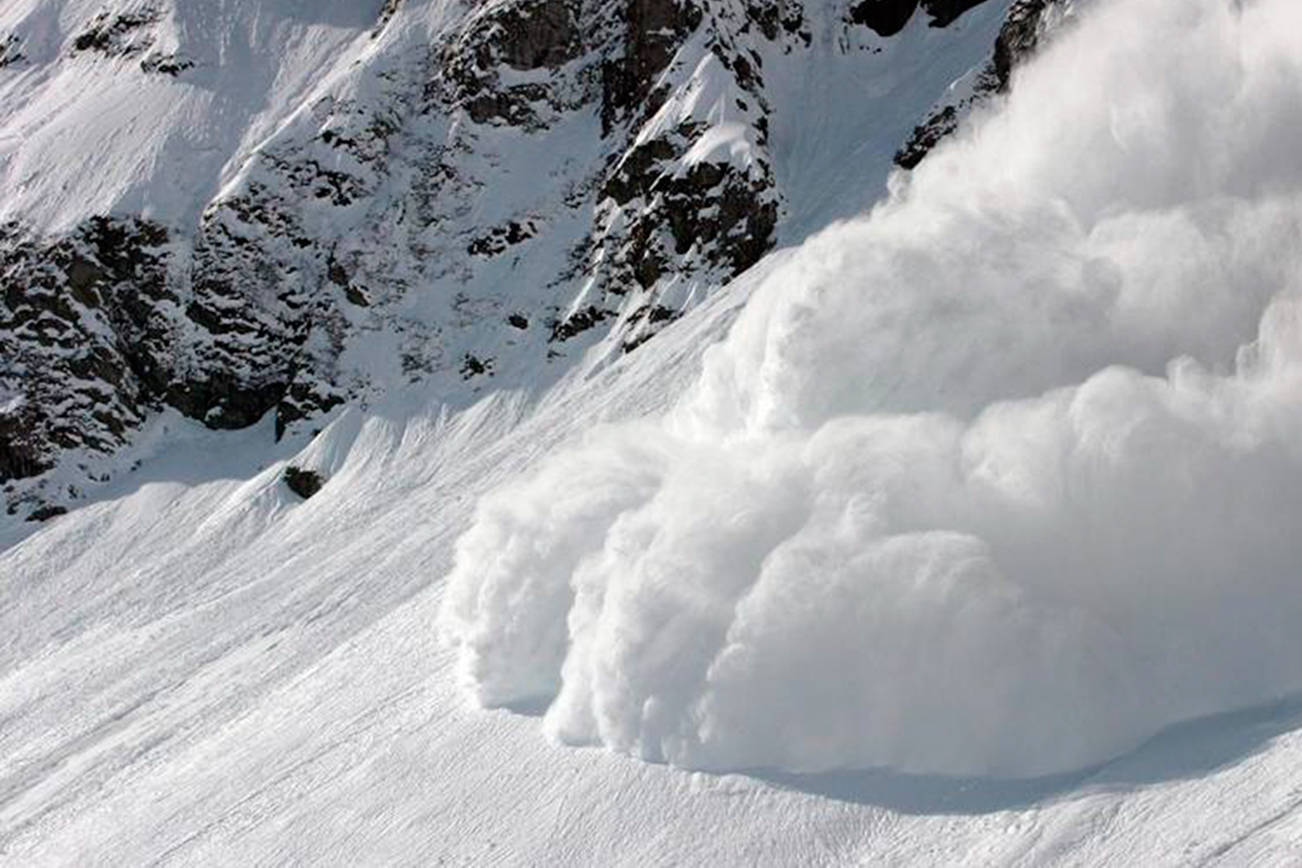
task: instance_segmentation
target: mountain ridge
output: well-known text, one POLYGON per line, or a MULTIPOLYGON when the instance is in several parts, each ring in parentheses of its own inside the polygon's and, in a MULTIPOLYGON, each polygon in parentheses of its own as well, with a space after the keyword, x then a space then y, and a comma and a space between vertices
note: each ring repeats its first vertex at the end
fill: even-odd
MULTIPOLYGON (((928 149, 994 88, 970 90, 957 110, 944 101, 947 83, 997 63, 996 39, 1028 4, 1014 3, 1006 22, 998 3, 925 3, 908 13, 914 24, 885 38, 864 23, 870 3, 828 11, 798 4, 635 0, 625 5, 522 0, 465 8, 390 0, 365 10, 339 2, 305 11, 294 4, 100 4, 30 0, 3 18, 10 129, 91 149, 86 133, 101 135, 109 149, 86 164, 72 154, 54 170, 35 144, 10 145, 0 163, 9 196, 0 242, 0 348, 10 362, 0 373, 0 474, 9 514, 68 504, 118 471, 112 457, 164 406, 216 428, 240 428, 274 412, 277 436, 294 427, 317 428, 345 403, 364 406, 396 385, 420 382, 456 405, 474 400, 486 390, 548 383, 569 367, 630 351, 769 251, 867 205, 909 130, 922 120, 928 149), (219 145, 195 175, 193 140, 237 141, 214 127, 225 117, 254 117, 222 168, 219 145), (87 129, 63 129, 91 96, 67 97, 67 80, 90 82, 124 113, 94 111, 87 129), (821 140, 800 128, 810 89, 831 89, 833 124, 821 140), (269 48, 287 39, 283 68, 238 64, 259 43, 269 48), (245 103, 268 78, 284 88, 268 91, 269 112, 245 103), (829 158, 826 148, 873 151, 855 162, 829 158), (204 26, 230 27, 213 45, 194 41, 204 26), (919 115, 939 100, 943 130, 919 115), (102 163, 89 199, 76 187, 102 163)), ((907 162, 921 159, 915 130, 907 162)))

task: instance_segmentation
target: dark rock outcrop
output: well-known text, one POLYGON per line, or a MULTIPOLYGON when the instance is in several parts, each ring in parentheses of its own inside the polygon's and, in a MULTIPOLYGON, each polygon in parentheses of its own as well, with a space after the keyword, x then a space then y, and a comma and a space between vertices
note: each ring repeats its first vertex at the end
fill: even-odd
POLYGON ((126 443, 128 434, 161 399, 174 375, 165 362, 173 352, 172 314, 179 300, 166 281, 167 230, 146 220, 93 218, 69 236, 51 243, 30 238, 15 224, 0 228, 0 354, 7 362, 0 370, 0 395, 13 396, 0 404, 0 481, 31 477, 52 466, 59 450, 81 448, 109 452, 126 443))
MULTIPOLYGON (((51 238, 14 223, 0 229, 0 474, 9 504, 36 503, 17 480, 41 479, 67 455, 104 457, 123 447, 149 416, 170 407, 213 428, 243 428, 272 413, 277 437, 310 425, 344 402, 364 403, 379 394, 370 370, 346 367, 374 335, 392 356, 384 375, 464 394, 578 352, 608 334, 613 351, 635 349, 680 316, 701 292, 733 280, 772 249, 784 202, 768 135, 774 110, 764 62, 810 49, 812 36, 804 4, 795 0, 625 0, 601 5, 569 0, 505 0, 475 7, 427 48, 385 59, 358 96, 326 95, 249 153, 236 176, 198 216, 172 226, 133 216, 94 217, 51 238), (503 150, 515 142, 547 166, 511 165, 503 150), (689 91, 707 81, 717 109, 693 109, 689 91), (498 184, 511 172, 527 194, 499 196, 498 184), (554 130, 567 148, 583 140, 573 157, 545 145, 554 130)), ((195 46, 171 46, 158 4, 104 12, 73 31, 71 60, 87 75, 155 75, 154 87, 210 72, 195 46), (133 63, 86 65, 82 55, 134 59, 133 63)), ((975 4, 972 0, 862 0, 837 27, 894 32, 916 14, 942 26, 975 4)), ((991 64, 992 91, 1007 80, 1004 61, 1032 48, 1043 0, 1019 0, 991 64)), ((901 162, 913 166, 962 116, 943 110, 901 162)), ((389 25, 408 12, 403 0, 386 0, 368 45, 383 51, 389 25)), ((0 44, 0 65, 22 57, 13 38, 0 44)))
POLYGON ((1063 0, 1016 0, 1010 8, 995 44, 991 67, 997 92, 1007 92, 1015 66, 1034 53, 1037 48, 1045 25, 1046 15, 1053 7, 1062 5, 1063 0))
POLYGON ((887 37, 894 35, 904 28, 918 8, 918 0, 862 0, 850 8, 850 19, 853 23, 867 26, 879 35, 887 37))
POLYGON ((986 2, 986 0, 921 0, 921 5, 931 19, 930 24, 934 27, 945 27, 960 17, 963 13, 976 6, 986 2))
POLYGON ((59 516, 67 514, 68 511, 66 507, 55 505, 39 507, 28 515, 27 521, 42 523, 50 520, 59 516))
POLYGON ((867 26, 881 36, 888 37, 900 32, 920 7, 929 16, 931 27, 945 27, 969 9, 987 0, 861 0, 850 8, 849 16, 853 23, 867 26))
POLYGON ((21 40, 13 34, 0 37, 0 69, 15 65, 26 59, 21 49, 21 40))
POLYGON ((92 52, 111 57, 131 57, 142 53, 152 46, 154 38, 150 28, 159 21, 160 14, 156 7, 148 6, 136 10, 115 14, 101 11, 73 40, 73 51, 79 53, 92 52))
POLYGON ((195 62, 185 56, 173 53, 174 54, 152 54, 143 59, 140 65, 142 72, 149 74, 161 74, 176 77, 187 70, 194 68, 195 62))
POLYGON ((894 156, 894 163, 902 168, 914 169, 942 139, 956 131, 960 121, 958 107, 946 104, 921 124, 915 127, 909 139, 894 156))
POLYGON ((373 36, 378 36, 387 26, 397 12, 403 0, 386 0, 380 10, 375 28, 373 32, 373 36))
MULTIPOLYGON (((894 161, 900 167, 910 169, 915 168, 939 142, 955 131, 973 106, 996 95, 1008 92, 1014 68, 1034 54, 1044 34, 1051 24, 1050 13, 1061 10, 1068 6, 1070 0, 1014 0, 1007 13, 995 42, 991 59, 977 77, 971 95, 960 101, 938 106, 927 119, 915 127, 910 137, 895 154, 894 161)), ((976 4, 963 0, 956 5, 966 9, 976 4)))
POLYGON ((325 483, 324 479, 318 472, 297 467, 291 465, 285 468, 283 478, 287 487, 294 493, 304 500, 310 499, 321 490, 325 483))

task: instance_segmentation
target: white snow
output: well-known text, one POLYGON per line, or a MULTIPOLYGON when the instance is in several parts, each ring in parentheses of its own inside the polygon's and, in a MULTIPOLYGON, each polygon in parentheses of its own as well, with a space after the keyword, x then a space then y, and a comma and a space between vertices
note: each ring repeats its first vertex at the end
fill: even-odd
MULTIPOLYGON (((25 866, 118 864, 1291 865, 1302 850, 1302 729, 1297 520, 1302 492, 1302 313, 1298 301, 1302 20, 1289 0, 1253 0, 1238 14, 1219 1, 1104 0, 1024 74, 1009 105, 931 158, 876 211, 775 255, 631 355, 596 371, 579 367, 546 394, 497 394, 466 410, 448 409, 418 385, 342 416, 317 437, 270 446, 267 428, 219 434, 169 415, 141 439, 139 467, 94 494, 97 501, 40 527, 0 524, 0 863, 25 866), (288 463, 328 476, 322 492, 302 503, 280 481, 288 463), (557 744, 542 733, 679 764, 733 773, 700 773, 557 744), (1254 706, 1170 729, 1168 723, 1254 706)), ((848 144, 812 135, 791 145, 827 157, 848 144)), ((856 194, 848 186, 826 206, 839 214, 856 194)), ((815 191, 797 212, 816 224, 815 191)))
POLYGON ((813 238, 759 284, 727 340, 708 352, 702 377, 663 420, 598 431, 483 501, 472 529, 459 541, 443 623, 472 694, 483 704, 541 703, 552 735, 701 770, 773 767, 802 772, 881 767, 919 773, 1036 776, 1103 763, 1175 722, 1270 701, 1302 689, 1302 541, 1295 532, 1302 509, 1302 260, 1302 166, 1293 154, 1302 95, 1302 51, 1296 6, 1263 0, 1238 12, 1218 1, 1173 7, 1157 1, 1106 4, 1023 73, 1007 106, 928 161, 874 213, 813 238))
POLYGON ((0 215, 49 232, 67 229, 88 214, 137 213, 164 223, 188 223, 239 172, 252 150, 331 83, 332 75, 350 59, 345 49, 366 38, 378 3, 346 1, 264 3, 259 0, 180 0, 165 7, 150 50, 163 51, 181 42, 196 66, 183 84, 164 75, 144 75, 138 67, 147 52, 124 58, 108 57, 96 51, 72 52, 73 39, 97 12, 139 12, 149 4, 106 6, 97 0, 18 0, 0 9, 0 31, 18 34, 29 62, 0 74, 0 99, 7 108, 0 129, 0 185, 6 192, 0 215))
POLYGON ((1009 3, 983 3, 943 29, 929 27, 926 14, 916 14, 901 32, 885 40, 863 26, 847 32, 839 23, 840 6, 813 3, 809 5, 813 43, 811 53, 769 54, 764 58, 764 79, 779 109, 772 120, 772 147, 779 184, 785 195, 785 218, 779 225, 779 242, 785 245, 798 244, 833 220, 859 215, 884 195, 894 153, 928 115, 927 108, 946 92, 953 81, 985 66, 1009 3))
POLYGON ((533 410, 497 398, 454 420, 407 394, 367 416, 349 415, 297 455, 302 443, 269 452, 265 432, 211 433, 193 426, 100 502, 57 519, 25 542, 0 553, 0 805, 0 865, 222 864, 777 865, 907 864, 1288 865, 1302 838, 1295 770, 1302 759, 1302 713, 1295 702, 1182 728, 1099 770, 1028 783, 873 772, 821 775, 702 775, 547 743, 533 716, 473 709, 459 698, 454 663, 434 632, 452 540, 466 527, 475 494, 510 477, 600 413, 614 419, 656 410, 697 376, 699 347, 718 338, 746 293, 738 286, 657 338, 657 342, 586 384, 569 381, 533 410), (301 504, 276 481, 285 462, 322 469, 331 479, 315 498, 301 504))

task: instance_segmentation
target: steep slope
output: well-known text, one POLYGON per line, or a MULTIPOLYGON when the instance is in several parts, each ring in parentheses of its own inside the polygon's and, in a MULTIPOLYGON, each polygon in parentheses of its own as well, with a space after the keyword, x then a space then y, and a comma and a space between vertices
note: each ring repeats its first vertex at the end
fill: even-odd
POLYGON ((749 865, 1288 865, 1302 842, 1296 770, 1302 751, 1296 703, 1174 730, 1103 768, 1031 782, 866 772, 819 775, 701 774, 550 744, 529 713, 486 712, 463 702, 453 656, 440 645, 436 623, 455 537, 469 525, 473 501, 594 421, 660 412, 700 373, 700 350, 722 338, 751 287, 745 277, 648 345, 586 382, 566 382, 533 411, 497 399, 452 418, 412 397, 336 421, 308 446, 290 437, 274 447, 268 429, 216 433, 171 417, 172 437, 120 487, 0 554, 0 673, 0 865, 386 864, 749 865), (291 463, 329 476, 320 492, 304 503, 285 488, 281 471, 291 463))
POLYGON ((1173 8, 1158 0, 1103 3, 1026 67, 1007 101, 924 163, 866 216, 834 226, 803 243, 752 292, 729 337, 710 350, 701 376, 664 417, 597 431, 481 501, 474 526, 459 541, 441 628, 457 647, 467 691, 484 706, 542 705, 551 736, 697 769, 730 770, 772 766, 796 773, 882 767, 923 774, 1027 776, 1061 773, 1110 760, 1169 725, 1302 692, 1302 542, 1295 531, 1302 512, 1302 164, 1296 152, 1302 72, 1297 6, 1277 0, 1235 5, 1209 0, 1173 8))
POLYGON ((216 428, 240 428, 274 412, 276 437, 297 426, 313 431, 345 404, 364 407, 397 386, 418 382, 459 407, 488 390, 550 383, 595 346, 590 365, 632 349, 771 249, 865 208, 882 190, 892 155, 951 82, 988 62, 1005 4, 928 4, 892 11, 903 27, 883 27, 874 5, 642 1, 625 3, 506 0, 471 7, 437 2, 305 3, 244 0, 98 3, 82 0, 23 0, 0 11, 6 58, 0 73, 0 282, 0 473, 10 514, 49 515, 115 475, 123 462, 113 459, 165 407, 216 428))
MULTIPOLYGON (((633 352, 570 368, 548 390, 501 391, 460 409, 429 381, 399 387, 312 430, 291 424, 276 443, 272 415, 246 431, 214 431, 170 408, 151 417, 119 460, 138 463, 58 521, 0 523, 0 862, 19 866, 121 864, 1293 865, 1302 846, 1298 546, 1302 385, 1300 270, 1302 20, 1290 0, 1105 0, 1014 82, 1008 101, 929 157, 872 212, 765 257, 633 352), (291 467, 324 482, 306 501, 288 485, 291 467), (616 751, 721 771, 709 775, 617 755, 616 751)), ((816 153, 829 138, 812 135, 786 154, 816 153)))

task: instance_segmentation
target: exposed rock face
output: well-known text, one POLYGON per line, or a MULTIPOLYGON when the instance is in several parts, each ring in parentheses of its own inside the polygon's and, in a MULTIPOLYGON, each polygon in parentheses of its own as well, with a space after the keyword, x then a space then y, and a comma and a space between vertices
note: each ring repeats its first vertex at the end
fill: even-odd
POLYGON ((917 126, 908 140, 895 155, 894 162, 899 166, 906 169, 914 169, 940 141, 957 130, 961 119, 960 109, 970 107, 970 103, 960 106, 948 104, 939 108, 923 123, 917 126))
POLYGON ((986 0, 921 0, 921 6, 927 12, 931 19, 932 26, 943 27, 957 19, 961 14, 986 0))
POLYGON ((6 35, 0 35, 0 70, 19 63, 25 59, 21 46, 21 39, 11 34, 6 35))
POLYGON ((856 23, 866 25, 881 36, 893 36, 901 30, 920 8, 929 18, 932 26, 943 27, 957 19, 962 13, 987 0, 861 0, 850 8, 850 19, 856 23))
POLYGON ((1034 53, 1043 35, 1057 22, 1070 6, 1070 0, 1016 0, 1010 8, 996 43, 990 67, 999 92, 1006 92, 1010 84, 1012 71, 1015 66, 1034 53))
MULTIPOLYGON (((829 13, 794 0, 504 0, 477 6, 424 45, 401 43, 404 17, 429 13, 405 0, 389 0, 362 33, 367 52, 346 84, 325 89, 247 155, 236 176, 191 221, 162 223, 139 216, 89 217, 71 229, 42 234, 18 222, 0 227, 0 476, 10 506, 65 497, 18 482, 121 449, 150 415, 170 407, 213 428, 240 428, 274 413, 277 435, 309 425, 343 402, 367 403, 395 383, 424 382, 449 400, 470 400, 481 387, 534 381, 603 339, 614 353, 632 350, 680 315, 686 305, 754 265, 775 243, 785 201, 771 129, 780 109, 769 77, 775 65, 799 71, 806 52, 896 31, 916 13, 943 27, 978 0, 870 0, 829 13)), ((208 73, 213 63, 167 30, 168 6, 136 5, 101 12, 73 32, 62 57, 128 59, 131 63, 93 63, 96 75, 148 75, 153 82, 208 73)), ((1001 38, 990 73, 1006 87, 1007 67, 1033 48, 1047 0, 1019 0, 1001 38)), ((17 63, 22 42, 0 40, 0 66, 17 63)), ((913 165, 935 141, 927 138, 905 164, 913 165)))
POLYGON ((168 363, 174 352, 177 297, 165 278, 167 230, 146 221, 98 218, 88 221, 77 232, 50 244, 29 238, 14 224, 0 228, 0 354, 7 362, 0 370, 0 395, 11 396, 0 405, 0 481, 31 477, 53 466, 61 450, 81 448, 107 452, 124 445, 130 432, 163 399, 173 375, 168 363))
POLYGON ((183 72, 196 66, 194 61, 180 54, 162 54, 156 53, 148 56, 141 61, 140 66, 142 71, 149 74, 156 73, 177 77, 183 72))
POLYGON ((377 36, 381 33, 391 20, 404 0, 386 0, 380 11, 376 27, 372 34, 377 36))
POLYGON ((1013 0, 995 43, 991 60, 974 78, 971 88, 953 100, 939 105, 924 122, 917 126, 910 137, 895 155, 895 163, 903 168, 912 169, 944 138, 957 129, 963 117, 977 104, 1009 90, 1013 68, 1034 54, 1042 38, 1071 14, 1073 0, 1013 0))
POLYGON ((615 124, 639 109, 644 117, 654 113, 662 105, 667 93, 651 93, 658 75, 669 63, 675 50, 702 22, 702 8, 689 0, 680 4, 677 0, 631 0, 625 8, 622 50, 615 48, 614 57, 604 60, 601 67, 603 132, 608 133, 615 124))
POLYGON ((153 45, 154 38, 150 28, 161 18, 157 7, 147 6, 136 10, 119 13, 101 12, 74 38, 73 47, 76 52, 95 52, 111 57, 128 57, 140 54, 153 45))
POLYGON ((44 506, 35 510, 29 515, 27 520, 33 522, 45 522, 67 513, 67 508, 62 506, 44 506))
POLYGON ((309 499, 319 492, 324 485, 325 481, 320 474, 315 471, 290 466, 285 469, 283 477, 288 488, 301 498, 305 500, 309 499))
POLYGON ((881 36, 891 36, 901 31, 917 10, 919 0, 862 0, 850 9, 851 20, 855 23, 866 25, 881 36))

